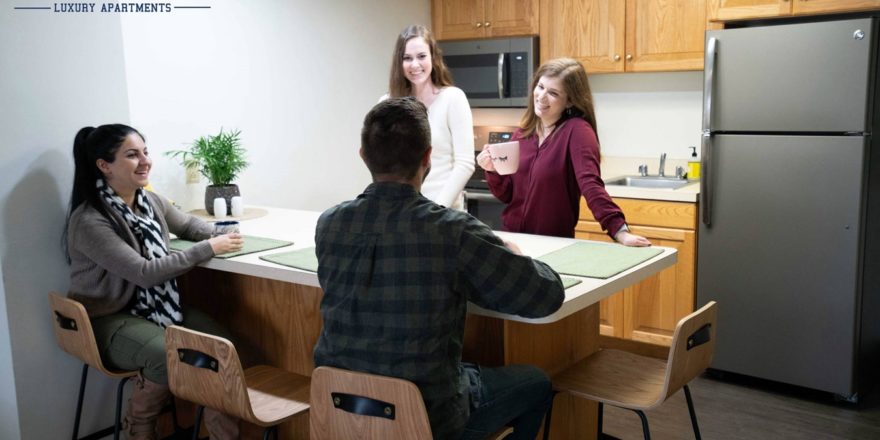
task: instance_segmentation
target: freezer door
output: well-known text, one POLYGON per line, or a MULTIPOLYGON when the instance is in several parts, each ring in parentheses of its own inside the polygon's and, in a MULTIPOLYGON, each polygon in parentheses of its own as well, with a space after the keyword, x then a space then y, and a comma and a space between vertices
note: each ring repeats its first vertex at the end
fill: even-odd
POLYGON ((712 91, 703 93, 712 97, 710 127, 702 127, 714 131, 781 132, 866 132, 868 116, 868 95, 875 24, 874 19, 867 19, 758 27, 707 32, 707 53, 706 70, 707 78, 712 77, 712 91), (709 54, 715 54, 714 65, 710 64, 709 54), (716 50, 710 51, 713 38, 716 50))
POLYGON ((719 306, 716 350, 712 366, 719 369, 846 395, 852 394, 853 385, 860 226, 862 215, 862 181, 866 142, 864 137, 720 135, 714 138, 714 210, 712 226, 700 225, 698 245, 698 307, 713 299, 719 306))

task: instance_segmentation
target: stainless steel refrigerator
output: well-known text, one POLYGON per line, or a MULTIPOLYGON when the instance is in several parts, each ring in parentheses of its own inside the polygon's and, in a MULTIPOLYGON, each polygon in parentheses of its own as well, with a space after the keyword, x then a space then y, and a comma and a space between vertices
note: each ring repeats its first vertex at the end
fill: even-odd
POLYGON ((876 107, 877 20, 873 18, 762 26, 706 32, 700 222, 698 240, 697 307, 712 299, 719 303, 717 339, 713 368, 831 392, 854 401, 878 370, 868 371, 880 350, 880 265, 880 221, 880 143, 872 141, 880 111, 876 107))

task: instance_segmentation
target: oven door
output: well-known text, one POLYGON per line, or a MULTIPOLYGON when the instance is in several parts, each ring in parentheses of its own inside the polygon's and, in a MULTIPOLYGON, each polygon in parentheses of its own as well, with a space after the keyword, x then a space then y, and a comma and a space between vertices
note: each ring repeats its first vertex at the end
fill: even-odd
POLYGON ((506 204, 497 199, 490 191, 477 189, 466 189, 465 191, 467 210, 470 214, 489 226, 494 230, 501 230, 502 226, 501 219, 502 212, 506 206, 506 204))

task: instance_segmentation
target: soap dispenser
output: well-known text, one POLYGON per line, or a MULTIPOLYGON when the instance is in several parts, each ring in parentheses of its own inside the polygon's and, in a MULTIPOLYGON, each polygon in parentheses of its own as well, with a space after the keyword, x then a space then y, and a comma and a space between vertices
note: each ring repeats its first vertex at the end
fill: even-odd
POLYGON ((696 179, 700 178, 701 163, 698 157, 695 146, 691 146, 692 152, 690 160, 688 162, 688 170, 687 175, 688 179, 696 179))

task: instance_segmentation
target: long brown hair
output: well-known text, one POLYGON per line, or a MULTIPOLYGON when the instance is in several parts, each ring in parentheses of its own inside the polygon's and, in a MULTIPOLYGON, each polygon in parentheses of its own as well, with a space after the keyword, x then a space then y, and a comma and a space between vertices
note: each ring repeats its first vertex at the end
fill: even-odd
POLYGON ((557 125, 565 120, 573 118, 581 118, 590 124, 596 134, 598 143, 598 133, 592 95, 586 71, 580 63, 570 58, 557 58, 549 61, 540 66, 532 79, 528 102, 528 107, 520 122, 523 136, 527 137, 535 133, 537 126, 540 121, 534 110, 534 91, 541 77, 560 78, 563 85, 564 90, 572 106, 564 112, 557 125))
POLYGON ((443 60, 441 51, 431 32, 425 27, 421 25, 409 25, 399 35, 394 48, 391 63, 389 86, 389 98, 412 96, 412 86, 403 73, 402 62, 407 42, 413 38, 422 37, 430 48, 432 63, 431 82, 438 87, 453 86, 451 75, 443 60))

